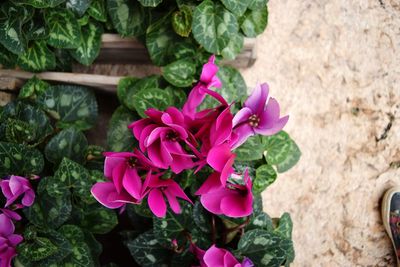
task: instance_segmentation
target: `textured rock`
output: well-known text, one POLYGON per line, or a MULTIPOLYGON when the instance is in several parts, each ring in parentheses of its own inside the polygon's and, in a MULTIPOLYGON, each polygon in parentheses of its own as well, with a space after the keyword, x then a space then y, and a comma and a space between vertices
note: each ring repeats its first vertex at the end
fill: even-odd
POLYGON ((394 0, 302 0, 281 0, 269 2, 270 18, 268 29, 259 39, 258 53, 259 57, 253 68, 242 71, 248 84, 268 81, 273 95, 280 101, 284 114, 288 113, 292 116, 286 129, 300 146, 303 155, 299 164, 287 173, 281 174, 277 181, 263 194, 265 210, 273 216, 278 216, 285 211, 290 211, 294 222, 294 239, 296 251, 295 266, 394 266, 394 255, 380 219, 380 200, 384 191, 393 185, 400 184, 400 169, 392 164, 400 161, 400 3, 394 0))

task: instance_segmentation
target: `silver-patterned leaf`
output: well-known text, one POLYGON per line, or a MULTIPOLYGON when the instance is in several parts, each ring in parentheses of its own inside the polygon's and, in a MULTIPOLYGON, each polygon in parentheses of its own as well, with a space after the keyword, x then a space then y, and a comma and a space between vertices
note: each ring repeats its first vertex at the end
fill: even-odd
POLYGON ((70 49, 79 47, 80 43, 81 36, 80 26, 77 20, 72 12, 64 8, 62 11, 56 9, 54 10, 49 10, 49 11, 45 18, 47 24, 49 28, 49 37, 47 40, 48 44, 54 47, 59 48, 66 48, 70 49))
POLYGON ((221 55, 226 59, 232 60, 236 58, 236 57, 241 51, 243 47, 244 43, 244 38, 242 34, 240 33, 235 34, 230 40, 228 45, 222 50, 221 55))
POLYGON ((102 22, 106 22, 107 20, 107 16, 106 5, 105 0, 92 0, 90 5, 88 11, 87 11, 89 15, 98 21, 102 22))
POLYGON ((67 0, 66 5, 67 9, 69 9, 75 13, 80 17, 83 16, 89 7, 91 1, 89 0, 67 0))
POLYGON ((30 5, 36 8, 44 8, 55 7, 66 1, 67 0, 13 0, 21 4, 22 4, 30 5))
POLYGON ((163 0, 138 0, 143 6, 150 7, 155 7, 159 5, 163 0))
POLYGON ((141 90, 135 95, 133 100, 134 102, 137 113, 143 118, 147 117, 145 113, 144 113, 147 109, 151 108, 155 108, 159 110, 164 110, 168 107, 173 105, 172 97, 169 92, 164 90, 158 89, 151 89, 149 90, 141 90))
POLYGON ((249 4, 249 1, 247 0, 221 0, 222 2, 225 6, 228 9, 237 16, 239 17, 244 14, 249 4))
POLYGON ((268 9, 266 5, 264 8, 257 9, 253 10, 248 10, 241 19, 241 25, 240 25, 243 32, 247 37, 255 37, 260 34, 264 31, 268 23, 268 9))
POLYGON ((271 165, 267 164, 263 164, 256 169, 256 175, 254 180, 253 181, 253 189, 254 193, 260 193, 262 192, 277 179, 277 175, 274 169, 271 165))
POLYGON ((231 38, 233 38, 238 31, 238 23, 235 16, 222 5, 220 3, 209 0, 205 0, 194 10, 192 31, 195 39, 210 53, 220 54, 224 48, 228 45, 231 38))
POLYGON ((175 86, 180 87, 186 87, 191 86, 194 80, 194 77, 196 73, 196 64, 190 59, 182 59, 180 60, 179 60, 169 64, 163 68, 162 73, 163 71, 163 77, 170 83, 175 86))
POLYGON ((102 26, 96 23, 89 22, 86 26, 82 27, 82 31, 80 43, 79 47, 75 49, 70 51, 72 57, 80 63, 87 66, 93 63, 93 62, 97 57, 100 51, 101 43, 101 36, 103 32, 102 26))
POLYGON ((190 35, 192 26, 192 18, 193 20, 192 13, 192 8, 186 5, 184 5, 180 7, 180 9, 172 14, 172 26, 175 32, 179 35, 184 37, 188 37, 190 35))
POLYGON ((147 24, 146 22, 148 18, 145 13, 144 9, 138 2, 129 0, 107 0, 107 7, 109 15, 114 26, 120 35, 125 36, 139 36, 145 33, 147 24))
POLYGON ((33 42, 31 46, 23 53, 19 55, 18 60, 18 65, 25 70, 37 72, 39 71, 48 70, 54 69, 56 65, 55 56, 51 50, 47 46, 44 40, 33 42))
POLYGON ((135 113, 122 106, 121 106, 116 109, 111 118, 108 129, 107 136, 107 140, 108 148, 112 151, 119 152, 132 150, 136 142, 131 130, 127 128, 132 122, 138 119, 134 114, 135 113))

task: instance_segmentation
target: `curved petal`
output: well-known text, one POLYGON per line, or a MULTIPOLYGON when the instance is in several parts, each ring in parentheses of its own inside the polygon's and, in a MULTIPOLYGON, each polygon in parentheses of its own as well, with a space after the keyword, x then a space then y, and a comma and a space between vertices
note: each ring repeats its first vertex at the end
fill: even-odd
POLYGON ((217 73, 219 68, 218 67, 214 62, 215 62, 215 55, 212 55, 209 59, 207 63, 203 65, 202 71, 200 77, 200 81, 207 84, 211 82, 213 78, 217 73))
POLYGON ((139 141, 140 139, 141 131, 142 133, 143 129, 151 123, 151 120, 147 118, 143 119, 141 119, 134 122, 127 127, 133 130, 132 131, 136 139, 139 141))
POLYGON ((254 128, 254 130, 257 134, 266 135, 273 135, 277 133, 282 130, 287 123, 289 118, 289 116, 284 116, 286 117, 283 117, 274 123, 272 127, 270 128, 254 128))
POLYGON ((122 183, 124 188, 130 195, 136 199, 141 199, 142 194, 142 184, 140 176, 138 174, 136 169, 132 168, 127 168, 124 175, 122 183))
POLYGON ((35 199, 35 194, 33 190, 31 189, 30 189, 26 191, 22 199, 22 202, 21 203, 26 207, 28 207, 32 205, 35 199))
POLYGON ((172 183, 168 186, 169 187, 165 190, 168 191, 173 195, 180 198, 185 200, 193 204, 193 203, 190 198, 189 198, 178 184, 174 181, 172 181, 172 183))
POLYGON ((200 200, 200 201, 205 209, 214 214, 218 215, 222 214, 221 206, 221 200, 225 195, 226 191, 222 188, 221 188, 214 190, 206 194, 201 195, 200 200))
POLYGON ((224 262, 224 258, 226 251, 226 250, 218 248, 214 245, 208 249, 205 253, 203 259, 206 265, 211 267, 225 267, 224 262))
POLYGON ((12 221, 8 216, 4 214, 0 214, 0 235, 7 236, 13 233, 14 233, 15 227, 12 221))
POLYGON ((124 204, 124 203, 115 201, 116 197, 118 194, 113 183, 111 182, 98 182, 92 186, 91 192, 95 199, 104 206, 111 209, 121 208, 124 204), (114 197, 114 201, 112 200, 114 197))
POLYGON ((236 113, 234 117, 232 122, 233 126, 234 127, 238 125, 243 123, 247 123, 248 120, 251 115, 253 115, 253 111, 249 108, 248 107, 244 107, 236 113))
POLYGON ((139 143, 139 147, 141 151, 145 152, 146 150, 146 141, 150 134, 157 126, 153 124, 149 124, 151 125, 146 126, 143 130, 140 135, 139 143))
POLYGON ((152 189, 154 190, 150 191, 148 199, 148 204, 151 211, 158 217, 165 217, 166 213, 166 208, 167 210, 166 204, 161 191, 158 189, 152 189))
POLYGON ((126 161, 126 158, 124 157, 110 156, 106 156, 104 163, 104 174, 106 178, 112 179, 112 173, 115 167, 122 162, 126 161))
POLYGON ((158 141, 153 143, 152 145, 148 147, 148 155, 150 159, 154 164, 156 166, 160 168, 167 169, 172 161, 173 159, 172 157, 164 145, 159 139, 158 141))
POLYGON ((172 210, 176 213, 181 213, 181 208, 179 202, 176 197, 170 190, 166 189, 164 192, 165 196, 166 196, 170 206, 172 210))
POLYGON ((120 193, 121 192, 123 187, 122 183, 127 167, 128 167, 127 164, 128 163, 122 162, 114 168, 112 174, 112 180, 118 193, 120 193))
POLYGON ((236 265, 237 263, 241 267, 241 266, 238 260, 228 251, 227 250, 224 256, 224 267, 232 267, 236 265))
POLYGON ((212 191, 220 188, 221 186, 220 177, 220 173, 217 172, 213 172, 206 180, 201 186, 195 193, 195 195, 201 195, 206 194, 212 192, 212 191))
POLYGON ((17 176, 12 175, 9 180, 9 186, 10 190, 13 195, 18 194, 22 194, 23 190, 23 183, 27 181, 25 178, 17 176))
POLYGON ((156 140, 160 139, 160 136, 161 134, 170 130, 168 127, 157 127, 153 129, 148 137, 144 143, 145 146, 148 147, 153 144, 156 140))
POLYGON ((231 144, 232 148, 233 149, 234 149, 240 146, 244 143, 245 143, 247 139, 255 134, 254 129, 248 124, 243 124, 233 130, 235 134, 236 134, 237 138, 235 142, 231 144))
POLYGON ((270 98, 266 107, 261 113, 258 113, 260 119, 259 126, 261 128, 271 128, 274 123, 274 122, 278 120, 280 115, 280 109, 279 104, 274 98, 270 98))
POLYGON ((221 172, 226 164, 226 163, 230 158, 232 154, 230 147, 228 144, 223 144, 218 146, 212 147, 208 153, 207 158, 207 163, 215 170, 219 172, 221 172))
POLYGON ((264 83, 265 84, 258 84, 254 89, 254 90, 244 103, 244 106, 250 108, 255 114, 259 114, 263 111, 268 98, 269 90, 268 84, 264 83))
POLYGON ((220 180, 221 184, 224 186, 225 186, 227 181, 229 177, 234 171, 233 167, 232 167, 234 163, 235 157, 236 159, 236 154, 232 154, 231 156, 224 167, 221 173, 220 180))
POLYGON ((243 217, 248 216, 253 212, 252 201, 253 203, 253 198, 251 192, 246 192, 246 193, 243 197, 243 193, 235 190, 228 189, 226 189, 230 191, 221 201, 221 210, 224 215, 237 218, 238 217, 243 217))

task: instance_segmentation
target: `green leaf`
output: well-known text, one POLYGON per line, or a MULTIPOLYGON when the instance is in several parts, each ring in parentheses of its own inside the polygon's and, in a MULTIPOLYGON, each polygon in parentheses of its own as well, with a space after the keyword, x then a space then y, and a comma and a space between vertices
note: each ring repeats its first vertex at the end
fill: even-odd
POLYGON ((102 26, 98 24, 89 22, 86 26, 82 27, 82 31, 80 43, 79 47, 75 49, 70 51, 73 58, 80 63, 88 66, 88 65, 92 64, 99 54, 101 45, 101 36, 103 32, 102 26))
POLYGON ((169 86, 164 89, 164 90, 169 92, 171 95, 173 99, 173 106, 177 107, 178 108, 182 108, 185 102, 186 102, 187 96, 184 90, 180 88, 174 88, 173 86, 169 86))
POLYGON ((184 5, 179 8, 179 11, 175 11, 172 15, 172 26, 175 32, 179 35, 183 37, 187 37, 190 35, 192 26, 192 20, 193 20, 191 7, 187 6, 188 5, 184 5))
POLYGON ((281 266, 285 262, 287 255, 287 251, 291 251, 293 244, 291 240, 281 237, 281 236, 268 231, 259 229, 254 229, 256 230, 251 230, 245 233, 239 241, 238 248, 236 252, 242 256, 245 256, 251 259, 255 266, 262 267, 276 266, 281 266))
POLYGON ((91 0, 67 0, 66 5, 67 9, 71 10, 72 11, 78 15, 79 17, 83 16, 87 9, 89 8, 91 0))
POLYGON ((194 37, 208 52, 218 54, 229 44, 230 39, 234 37, 238 31, 238 23, 234 15, 217 2, 214 2, 210 0, 206 0, 196 7, 193 17, 193 23, 192 30, 194 37))
POLYGON ((0 45, 0 64, 1 64, 3 68, 7 68, 11 69, 14 68, 17 61, 17 56, 13 53, 9 53, 11 52, 4 47, 5 46, 0 45))
POLYGON ((73 249, 71 244, 62 234, 55 230, 46 229, 40 228, 40 226, 36 228, 31 226, 31 232, 38 236, 37 238, 45 238, 49 240, 57 248, 55 253, 43 259, 38 261, 34 261, 29 257, 23 253, 19 253, 17 259, 23 265, 21 266, 31 267, 60 266, 60 264, 66 257, 72 253, 73 249))
POLYGON ((202 231, 206 233, 210 233, 211 228, 210 230, 211 223, 209 213, 203 208, 202 204, 198 201, 197 201, 194 206, 193 211, 193 215, 192 217, 194 222, 198 228, 202 231))
POLYGON ((47 238, 43 237, 37 237, 30 242, 25 242, 18 246, 18 253, 23 255, 33 261, 38 261, 46 258, 56 253, 58 248, 47 238))
MULTIPOLYGON (((104 207, 97 203, 94 203, 86 208, 83 212, 83 217, 80 223, 82 228, 92 233, 97 234, 105 234, 111 231, 114 227, 118 225, 118 219, 117 215, 115 211, 104 207)), ((90 194, 90 192, 87 193, 90 194)))
POLYGON ((158 89, 160 86, 160 81, 159 76, 155 75, 138 80, 139 79, 136 80, 133 78, 129 81, 122 80, 121 86, 119 87, 118 94, 121 101, 128 109, 132 110, 136 110, 134 99, 139 91, 158 89))
POLYGON ((138 0, 143 6, 150 7, 155 7, 161 3, 163 1, 161 0, 138 0))
POLYGON ((292 221, 289 213, 284 213, 279 220, 278 227, 274 230, 276 231, 286 238, 291 239, 292 237, 292 233, 293 223, 292 221))
POLYGON ((54 49, 54 53, 56 57, 56 69, 57 71, 68 72, 72 72, 72 67, 73 59, 68 49, 54 49))
POLYGON ((263 164, 265 165, 262 165, 256 169, 256 174, 255 178, 253 182, 253 191, 256 193, 260 193, 262 192, 277 179, 277 175, 274 169, 271 165, 263 164))
POLYGON ((31 174, 39 174, 43 170, 44 164, 44 160, 42 154, 38 150, 29 148, 25 145, 9 143, 4 142, 0 142, 0 178, 11 174, 24 176, 28 176, 31 174))
POLYGON ((172 28, 169 22, 170 17, 168 13, 166 15, 155 23, 151 24, 147 29, 146 38, 146 46, 151 59, 154 64, 158 66, 163 66, 169 63, 173 60, 171 53, 175 48, 176 38, 178 37, 172 28))
POLYGON ((53 178, 48 180, 47 186, 47 190, 50 195, 54 197, 64 194, 64 191, 67 191, 73 189, 72 194, 79 199, 84 202, 93 202, 92 200, 93 198, 90 192, 90 190, 94 182, 92 180, 90 176, 89 171, 79 164, 67 158, 63 158, 53 178))
POLYGON ((260 9, 264 8, 267 4, 268 0, 250 0, 249 6, 248 4, 249 9, 253 10, 260 9))
POLYGON ((54 47, 59 48, 67 48, 69 49, 78 48, 80 44, 81 36, 80 26, 77 20, 72 12, 68 10, 64 9, 62 11, 58 10, 50 10, 46 16, 46 23, 49 28, 49 37, 47 40, 48 44, 54 47))
POLYGON ((107 0, 107 7, 109 15, 114 26, 118 33, 124 37, 127 36, 139 36, 144 34, 146 30, 148 15, 147 17, 143 8, 140 4, 135 1, 127 0, 107 0))
POLYGON ((89 267, 94 266, 94 264, 90 250, 89 246, 84 242, 84 234, 82 230, 78 226, 74 225, 63 225, 58 231, 65 236, 68 241, 72 244, 73 248, 72 253, 67 256, 64 260, 64 266, 85 266, 89 267))
POLYGON ((169 257, 169 251, 164 248, 159 242, 156 236, 152 231, 148 231, 138 236, 136 239, 127 241, 126 244, 132 256, 139 265, 143 267, 164 267, 168 266, 166 263, 169 257))
POLYGON ((183 59, 176 61, 164 67, 162 71, 163 73, 163 77, 170 83, 175 86, 180 87, 186 87, 191 86, 194 80, 194 77, 196 73, 196 64, 192 61, 194 60, 186 59, 183 59))
POLYGON ((29 221, 31 223, 39 227, 43 227, 45 226, 52 229, 56 229, 66 222, 70 217, 72 208, 71 204, 70 193, 68 190, 63 190, 58 192, 57 196, 53 197, 48 193, 47 186, 48 182, 54 179, 54 177, 41 178, 39 185, 37 197, 35 203, 31 206, 23 210, 24 214, 29 221))
POLYGON ((131 131, 128 127, 132 122, 138 119, 133 112, 129 110, 122 106, 119 106, 114 112, 111 118, 108 129, 107 136, 107 143, 110 151, 120 152, 125 151, 131 151, 136 143, 137 143, 131 131))
POLYGON ((236 161, 250 161, 262 159, 264 150, 261 141, 260 136, 254 136, 252 137, 251 137, 243 144, 234 151, 236 154, 236 161))
POLYGON ((248 37, 255 37, 260 34, 264 31, 267 25, 268 21, 268 9, 266 5, 265 7, 257 9, 252 10, 248 10, 241 19, 241 24, 240 26, 244 34, 248 37))
POLYGON ((251 218, 250 223, 246 226, 246 230, 259 229, 263 229, 268 231, 272 231, 273 229, 273 223, 271 218, 266 213, 262 212, 258 213, 253 213, 252 217, 251 218))
POLYGON ((189 232, 194 229, 195 225, 192 218, 192 206, 190 203, 186 203, 180 202, 184 205, 181 205, 182 211, 180 214, 177 214, 168 209, 165 218, 159 218, 155 217, 153 221, 153 230, 155 235, 162 245, 163 244, 167 246, 171 244, 172 240, 176 239, 179 244, 185 240, 184 232, 189 232))
POLYGON ((46 146, 44 152, 47 160, 55 164, 59 164, 62 160, 65 157, 75 161, 82 164, 85 160, 86 152, 88 146, 88 142, 84 134, 80 131, 73 128, 68 128, 61 131, 56 135, 52 138, 46 146))
POLYGON ((231 38, 227 46, 223 49, 221 53, 224 58, 232 60, 236 58, 236 57, 241 51, 243 47, 244 43, 244 38, 242 34, 241 33, 237 33, 231 38))
POLYGON ((124 77, 119 80, 117 88, 117 96, 120 103, 123 104, 128 107, 127 95, 129 90, 134 90, 132 97, 138 90, 139 92, 140 88, 134 88, 135 84, 141 79, 134 77, 124 77))
POLYGON ((221 0, 225 7, 237 16, 239 17, 243 15, 247 8, 249 3, 249 1, 237 0, 221 0))
POLYGON ((1 5, 0 12, 0 43, 6 48, 10 51, 15 54, 19 54, 23 53, 26 49, 26 39, 22 32, 22 27, 24 23, 30 19, 33 14, 33 10, 28 10, 22 6, 14 6, 11 2, 7 2, 1 5), (27 16, 28 12, 32 12, 31 16, 27 16))
POLYGON ((88 11, 87 11, 89 15, 98 21, 102 22, 106 22, 107 20, 107 14, 105 0, 92 0, 90 5, 88 11))
POLYGON ((27 40, 38 40, 45 39, 47 38, 49 33, 44 21, 44 19, 41 13, 36 13, 35 16, 24 25, 24 30, 25 36, 27 40))
POLYGON ((17 64, 25 70, 32 71, 36 72, 44 70, 50 70, 55 68, 56 65, 54 53, 47 47, 45 40, 38 41, 33 42, 31 46, 23 53, 19 55, 17 64))
POLYGON ((31 143, 34 139, 36 135, 36 128, 26 122, 9 118, 6 122, 6 142, 25 144, 31 143))
POLYGON ((62 3, 66 1, 67 0, 18 0, 18 3, 29 5, 30 5, 36 8, 44 8, 55 7, 62 3))
POLYGON ((81 130, 89 129, 95 124, 97 117, 97 104, 95 96, 93 92, 85 87, 69 85, 57 85, 51 87, 38 97, 37 101, 53 118, 57 120, 57 127, 62 128, 67 128, 73 126, 81 130))
POLYGON ((38 95, 46 91, 50 86, 47 82, 44 81, 39 79, 35 76, 34 77, 28 80, 23 86, 20 90, 18 97, 20 99, 31 98, 35 99, 37 95, 38 95))
POLYGON ((288 170, 296 164, 299 160, 301 156, 301 152, 297 145, 289 136, 286 132, 280 130, 280 132, 272 136, 263 137, 263 142, 265 150, 264 155, 266 160, 269 164, 276 165, 278 172, 284 172, 288 170))
POLYGON ((144 113, 147 109, 151 108, 155 108, 159 110, 164 110, 168 107, 173 105, 172 98, 169 92, 164 90, 158 89, 153 89, 143 90, 143 89, 135 95, 133 99, 136 110, 139 115, 143 118, 147 117, 145 113, 144 113))

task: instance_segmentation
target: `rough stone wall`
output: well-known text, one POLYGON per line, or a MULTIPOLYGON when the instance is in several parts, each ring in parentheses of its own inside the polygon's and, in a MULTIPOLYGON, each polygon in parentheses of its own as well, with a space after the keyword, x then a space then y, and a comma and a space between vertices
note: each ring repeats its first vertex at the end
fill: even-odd
POLYGON ((258 41, 258 60, 252 69, 242 71, 248 84, 268 81, 273 95, 280 101, 283 114, 291 114, 287 130, 300 146, 303 155, 298 166, 283 175, 263 194, 265 210, 273 216, 278 216, 285 211, 290 211, 294 222, 294 239, 296 251, 295 266, 394 266, 395 262, 390 243, 382 226, 380 215, 380 200, 385 190, 393 185, 400 185, 400 168, 394 166, 400 162, 400 1, 394 0, 270 0, 269 5, 270 15, 268 28, 258 41))

